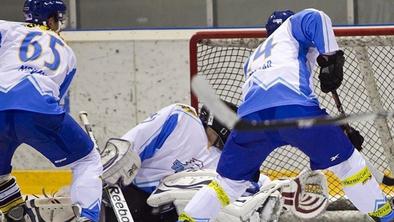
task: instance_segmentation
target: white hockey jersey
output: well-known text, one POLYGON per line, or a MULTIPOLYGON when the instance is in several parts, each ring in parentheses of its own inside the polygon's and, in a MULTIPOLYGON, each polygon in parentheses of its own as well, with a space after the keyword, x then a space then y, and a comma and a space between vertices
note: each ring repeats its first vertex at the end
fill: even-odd
POLYGON ((204 128, 193 107, 183 104, 173 104, 162 109, 148 118, 125 134, 122 138, 133 143, 133 150, 139 154, 142 163, 133 183, 140 188, 148 192, 152 192, 159 183, 162 178, 177 172, 187 169, 196 169, 211 168, 216 169, 220 154, 220 152, 217 148, 213 147, 208 148, 208 140, 204 128))
POLYGON ((76 61, 75 56, 71 48, 61 39, 59 35, 43 26, 39 26, 30 24, 5 21, 0 20, 0 110, 18 109, 37 112, 41 113, 56 114, 64 112, 59 105, 59 101, 66 92, 76 71, 76 61))
POLYGON ((306 9, 292 16, 288 19, 275 31, 255 50, 244 64, 245 82, 243 89, 243 102, 238 109, 238 113, 241 117, 257 111, 272 107, 287 105, 294 105, 315 106, 319 104, 313 90, 312 79, 312 71, 316 64, 316 59, 318 55, 333 52, 339 49, 332 28, 330 18, 323 12, 313 9, 306 9))

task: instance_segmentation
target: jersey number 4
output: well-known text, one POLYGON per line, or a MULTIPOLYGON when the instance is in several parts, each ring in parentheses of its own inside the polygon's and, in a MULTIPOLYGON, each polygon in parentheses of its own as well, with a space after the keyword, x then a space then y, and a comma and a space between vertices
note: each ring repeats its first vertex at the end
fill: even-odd
POLYGON ((275 45, 276 44, 272 44, 273 40, 272 36, 265 44, 262 44, 256 49, 253 57, 250 57, 246 64, 244 68, 245 74, 246 76, 250 75, 251 71, 251 65, 249 65, 258 59, 263 55, 264 55, 264 59, 263 61, 267 60, 268 57, 272 55, 271 54, 272 49, 275 45), (245 69, 248 68, 247 70, 245 69))
MULTIPOLYGON (((22 42, 19 52, 19 56, 22 61, 24 62, 31 61, 35 60, 41 56, 42 52, 42 48, 39 42, 34 40, 35 37, 40 36, 44 33, 40 32, 31 32, 26 35, 26 36, 22 42), (29 55, 29 48, 31 45, 33 48, 33 53, 30 53, 32 55, 29 55)), ((57 45, 65 46, 63 42, 57 38, 51 35, 50 36, 50 42, 49 46, 52 52, 53 56, 53 62, 49 62, 45 61, 45 66, 52 70, 56 70, 59 66, 60 62, 60 56, 59 52, 56 48, 56 44, 57 45)))
POLYGON ((267 42, 264 48, 263 45, 260 45, 258 49, 257 49, 255 54, 253 60, 254 61, 264 54, 264 58, 266 59, 267 58, 271 55, 271 51, 274 45, 272 44, 273 40, 272 36, 267 42))

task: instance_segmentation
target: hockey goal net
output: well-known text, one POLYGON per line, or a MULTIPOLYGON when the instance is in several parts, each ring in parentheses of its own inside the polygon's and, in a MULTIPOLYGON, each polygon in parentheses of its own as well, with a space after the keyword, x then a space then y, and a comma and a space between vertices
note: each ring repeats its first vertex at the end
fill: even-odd
MULTIPOLYGON (((346 54, 344 81, 338 92, 344 108, 347 113, 371 112, 382 110, 394 110, 394 76, 393 71, 394 65, 393 61, 394 55, 394 27, 366 27, 362 28, 336 28, 335 32, 339 44, 346 54)), ((237 104, 241 102, 241 87, 244 81, 243 72, 243 63, 253 51, 265 38, 265 32, 260 30, 240 30, 238 31, 209 31, 196 33, 190 40, 190 64, 191 76, 202 75, 208 80, 221 99, 237 104)), ((363 152, 379 171, 389 174, 394 168, 394 147, 392 139, 394 124, 392 120, 383 121, 351 123, 351 125, 360 131, 365 139, 363 152)), ((287 146, 275 150, 266 160, 263 164, 261 170, 273 179, 285 176, 294 176, 309 165, 309 159, 301 152, 293 147, 287 146)), ((340 206, 333 203, 334 208, 344 209, 352 207, 345 197, 340 183, 337 177, 328 171, 325 173, 328 179, 329 184, 330 202, 335 203, 341 202, 340 206)), ((316 72, 314 76, 315 90, 323 107, 332 115, 339 115, 334 102, 330 94, 324 94, 319 90, 316 72)), ((382 186, 387 195, 394 196, 394 187, 382 186)), ((198 109, 198 98, 192 94, 192 105, 198 109)))

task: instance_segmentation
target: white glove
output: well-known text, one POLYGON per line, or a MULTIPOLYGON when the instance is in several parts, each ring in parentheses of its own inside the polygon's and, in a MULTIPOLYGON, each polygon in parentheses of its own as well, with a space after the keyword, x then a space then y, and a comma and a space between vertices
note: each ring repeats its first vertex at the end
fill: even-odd
POLYGON ((110 185, 119 184, 125 186, 130 185, 137 173, 141 165, 141 161, 139 155, 132 150, 132 145, 129 141, 121 139, 116 138, 112 138, 108 140, 104 149, 101 153, 101 160, 104 168, 102 177, 105 182, 110 185))

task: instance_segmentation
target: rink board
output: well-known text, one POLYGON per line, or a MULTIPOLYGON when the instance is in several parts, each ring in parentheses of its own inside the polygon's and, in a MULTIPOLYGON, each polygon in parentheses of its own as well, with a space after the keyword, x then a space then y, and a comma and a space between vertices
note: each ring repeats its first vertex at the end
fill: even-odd
POLYGON ((42 194, 44 189, 47 194, 51 194, 58 191, 59 189, 63 187, 71 184, 72 179, 72 175, 70 170, 14 170, 12 173, 13 176, 15 176, 23 194, 42 194))

